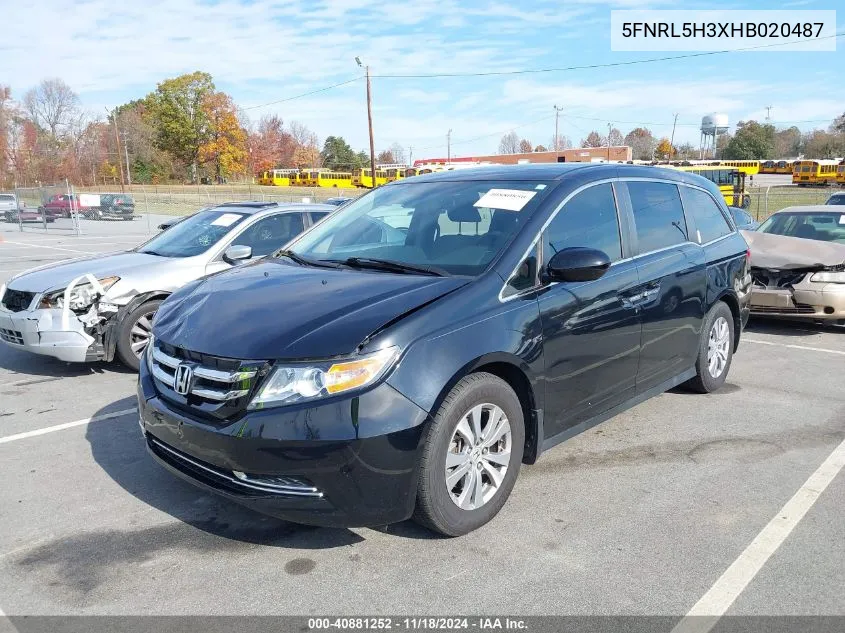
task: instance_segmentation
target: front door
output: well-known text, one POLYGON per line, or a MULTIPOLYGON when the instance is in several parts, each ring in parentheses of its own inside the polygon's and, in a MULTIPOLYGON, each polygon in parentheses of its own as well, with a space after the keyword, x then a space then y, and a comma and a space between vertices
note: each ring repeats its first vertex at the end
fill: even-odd
POLYGON ((623 257, 623 247, 613 187, 609 182, 588 187, 570 199, 548 226, 543 238, 544 268, 554 253, 564 248, 589 247, 604 251, 613 263, 603 277, 591 282, 553 282, 540 291, 539 298, 546 364, 545 433, 547 438, 557 434, 628 399, 634 394, 639 355, 641 328, 636 302, 631 299, 638 282, 636 263, 623 257))

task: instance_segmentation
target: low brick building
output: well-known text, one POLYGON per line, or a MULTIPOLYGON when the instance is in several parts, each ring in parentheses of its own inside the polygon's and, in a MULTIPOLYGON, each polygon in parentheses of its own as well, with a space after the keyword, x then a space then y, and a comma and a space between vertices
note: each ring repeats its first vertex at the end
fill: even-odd
MULTIPOLYGON (((451 163, 470 162, 487 162, 501 164, 570 162, 589 162, 600 160, 615 162, 632 160, 632 148, 628 146, 611 146, 613 147, 587 148, 577 148, 558 151, 535 152, 527 153, 483 155, 451 158, 451 163)), ((447 163, 447 157, 414 160, 414 166, 436 163, 447 163)))

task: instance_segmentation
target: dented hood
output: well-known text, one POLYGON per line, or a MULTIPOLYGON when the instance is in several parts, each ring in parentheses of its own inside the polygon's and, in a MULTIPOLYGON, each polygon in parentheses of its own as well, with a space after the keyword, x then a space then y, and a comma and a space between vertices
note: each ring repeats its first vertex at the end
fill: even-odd
POLYGON ((782 270, 795 269, 820 269, 838 266, 845 264, 845 245, 823 241, 771 234, 754 231, 741 231, 751 250, 751 267, 782 270))
POLYGON ((367 336, 389 322, 467 283, 467 278, 422 276, 294 266, 272 260, 267 260, 229 270, 189 284, 175 293, 160 308, 154 321, 154 335, 164 341, 188 350, 224 357, 244 359, 295 359, 332 357, 354 352, 367 336))

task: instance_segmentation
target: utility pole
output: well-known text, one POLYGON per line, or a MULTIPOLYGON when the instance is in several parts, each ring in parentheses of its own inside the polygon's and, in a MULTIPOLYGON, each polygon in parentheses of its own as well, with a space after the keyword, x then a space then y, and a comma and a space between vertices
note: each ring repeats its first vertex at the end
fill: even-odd
POLYGON ((612 123, 608 123, 607 126, 608 126, 607 147, 607 162, 610 162, 610 157, 611 159, 610 152, 610 139, 612 128, 612 123))
POLYGON ((770 111, 772 108, 771 104, 770 106, 766 106, 766 107, 767 112, 766 119, 767 124, 770 120, 770 111))
POLYGON ((117 155, 117 162, 119 167, 121 182, 121 192, 124 192, 124 179, 123 162, 121 159, 120 142, 116 117, 116 112, 113 116, 112 113, 106 106, 105 110, 112 119, 115 135, 117 155))
POLYGON ((413 167, 413 147, 409 145, 409 154, 408 163, 409 167, 413 167))
POLYGON ((674 113, 674 119, 672 132, 670 142, 669 158, 671 159, 672 155, 672 152, 674 148, 674 138, 677 120, 679 113, 674 113))
POLYGON ((558 125, 559 113, 564 108, 560 108, 556 105, 554 105, 555 115, 555 128, 554 145, 554 149, 556 152, 559 151, 559 127, 558 125))
POLYGON ((447 134, 447 165, 451 163, 451 137, 452 129, 449 129, 448 133, 447 134))
POLYGON ((123 138, 124 152, 126 164, 126 171, 127 183, 130 188, 132 183, 131 178, 131 174, 128 153, 127 137, 125 129, 122 131, 123 138))
POLYGON ((374 138, 372 118, 371 93, 371 83, 370 79, 369 66, 364 66, 359 57, 355 56, 355 60, 359 67, 364 67, 366 76, 367 111, 368 119, 370 154, 370 160, 372 183, 372 188, 375 189, 376 185, 376 165, 374 145, 374 138))

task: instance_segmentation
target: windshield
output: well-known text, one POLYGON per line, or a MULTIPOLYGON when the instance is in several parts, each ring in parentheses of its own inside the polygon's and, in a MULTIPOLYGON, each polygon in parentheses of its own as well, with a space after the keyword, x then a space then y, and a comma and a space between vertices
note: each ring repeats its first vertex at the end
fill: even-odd
POLYGON ((845 194, 835 194, 828 199, 826 203, 828 205, 845 205, 845 194))
POLYGON ((479 275, 514 236, 542 202, 552 188, 550 184, 536 181, 486 181, 403 183, 378 189, 347 205, 289 246, 296 254, 311 260, 330 261, 345 261, 351 258, 379 259, 417 267, 430 267, 450 274, 479 275))
POLYGON ((248 215, 235 211, 218 209, 200 212, 177 223, 138 248, 138 252, 146 253, 168 257, 188 257, 202 254, 219 241, 236 226, 245 219, 248 215))
POLYGON ((759 227, 760 232, 845 244, 845 214, 841 213, 779 213, 772 216, 759 227))

